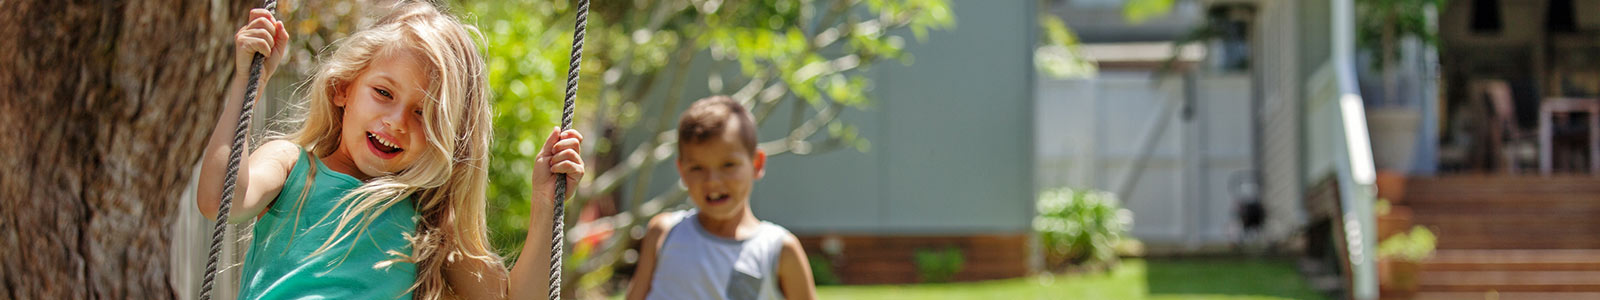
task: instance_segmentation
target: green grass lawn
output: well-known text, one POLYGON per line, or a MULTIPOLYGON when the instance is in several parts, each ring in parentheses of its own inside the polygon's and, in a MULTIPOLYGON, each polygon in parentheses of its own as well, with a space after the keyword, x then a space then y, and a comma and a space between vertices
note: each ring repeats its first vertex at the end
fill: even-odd
POLYGON ((1290 261, 1278 259, 1205 258, 1201 259, 1154 259, 1150 260, 1128 259, 1111 271, 1102 273, 1052 276, 1048 275, 1006 280, 966 283, 859 286, 819 286, 820 299, 979 299, 990 300, 1013 299, 1303 299, 1325 299, 1325 297, 1310 289, 1296 271, 1290 261))

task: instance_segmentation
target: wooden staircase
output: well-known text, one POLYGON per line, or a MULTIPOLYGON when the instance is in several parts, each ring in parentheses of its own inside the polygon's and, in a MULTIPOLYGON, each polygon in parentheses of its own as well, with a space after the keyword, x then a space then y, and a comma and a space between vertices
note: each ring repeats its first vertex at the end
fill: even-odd
POLYGON ((1430 228, 1438 237, 1437 255, 1421 266, 1419 299, 1600 299, 1600 178, 1584 176, 1485 176, 1414 178, 1407 181, 1403 204, 1413 211, 1413 223, 1430 228))

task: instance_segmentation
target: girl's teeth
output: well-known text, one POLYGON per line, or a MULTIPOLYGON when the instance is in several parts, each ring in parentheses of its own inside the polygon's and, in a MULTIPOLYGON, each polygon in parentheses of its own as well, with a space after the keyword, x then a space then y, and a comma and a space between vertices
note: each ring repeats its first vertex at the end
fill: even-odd
POLYGON ((392 148, 399 148, 390 142, 374 134, 370 133, 367 134, 372 137, 381 144, 392 148))

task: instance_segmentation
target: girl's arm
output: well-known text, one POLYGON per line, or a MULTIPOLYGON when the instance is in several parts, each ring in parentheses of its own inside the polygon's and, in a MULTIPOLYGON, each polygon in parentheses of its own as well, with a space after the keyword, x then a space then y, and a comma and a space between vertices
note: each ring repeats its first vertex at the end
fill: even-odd
POLYGON ((453 292, 465 299, 542 299, 548 297, 549 283, 551 229, 554 221, 550 218, 554 209, 554 186, 559 174, 563 174, 570 191, 575 191, 578 183, 584 174, 584 165, 579 152, 583 136, 573 129, 562 132, 552 131, 538 155, 533 172, 533 192, 531 204, 531 216, 524 246, 518 257, 516 265, 508 272, 502 267, 471 259, 460 259, 445 268, 445 274, 453 292))
MULTIPOLYGON (((236 71, 229 86, 221 114, 205 148, 197 189, 196 202, 203 215, 214 221, 217 217, 232 140, 239 118, 245 92, 248 68, 255 53, 263 53, 267 56, 257 90, 264 90, 266 82, 283 56, 288 40, 288 35, 281 22, 276 21, 269 12, 263 9, 251 10, 251 22, 236 33, 236 71)), ((262 146, 254 155, 245 154, 241 159, 234 190, 233 203, 228 221, 239 222, 258 215, 266 206, 263 200, 275 197, 289 169, 298 157, 297 147, 287 142, 273 142, 262 146)), ((264 102, 259 92, 257 102, 264 102)))

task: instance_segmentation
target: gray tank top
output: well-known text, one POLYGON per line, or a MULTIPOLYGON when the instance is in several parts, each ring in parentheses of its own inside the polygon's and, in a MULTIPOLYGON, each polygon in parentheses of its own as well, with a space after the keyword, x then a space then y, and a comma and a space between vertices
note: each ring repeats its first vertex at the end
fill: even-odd
POLYGON ((667 219, 670 228, 657 254, 657 262, 647 299, 719 299, 724 300, 769 299, 784 299, 776 283, 778 263, 785 237, 789 235, 788 231, 780 226, 763 221, 756 233, 743 240, 728 239, 710 234, 696 219, 697 210, 672 212, 667 219))

